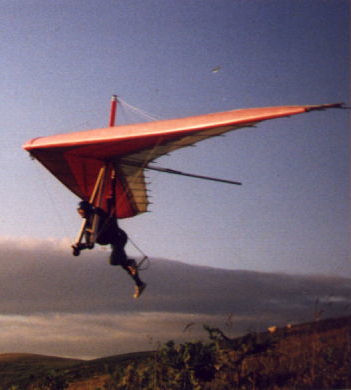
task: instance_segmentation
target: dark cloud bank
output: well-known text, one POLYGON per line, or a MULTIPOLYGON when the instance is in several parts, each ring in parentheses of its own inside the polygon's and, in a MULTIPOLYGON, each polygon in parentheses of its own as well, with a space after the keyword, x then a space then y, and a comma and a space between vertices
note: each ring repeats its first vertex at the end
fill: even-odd
POLYGON ((69 249, 58 243, 2 240, 0 244, 0 352, 30 352, 87 358, 155 348, 156 343, 172 339, 179 341, 202 338, 206 336, 202 328, 203 324, 220 327, 230 335, 238 335, 246 332, 263 330, 268 326, 311 321, 317 313, 323 312, 322 317, 334 317, 351 314, 351 279, 324 275, 295 275, 223 270, 214 268, 194 266, 169 260, 152 259, 150 267, 141 274, 149 286, 140 300, 132 299, 133 283, 121 268, 108 266, 108 252, 100 249, 83 253, 77 258, 73 257, 69 249), (190 323, 194 324, 184 333, 183 328, 190 323))

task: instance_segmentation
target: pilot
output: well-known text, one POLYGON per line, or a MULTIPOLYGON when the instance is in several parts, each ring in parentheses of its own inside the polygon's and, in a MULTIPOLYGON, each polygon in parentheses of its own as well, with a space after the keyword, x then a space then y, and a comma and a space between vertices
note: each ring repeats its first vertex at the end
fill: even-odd
POLYGON ((111 245, 112 249, 110 257, 110 264, 114 266, 120 265, 132 278, 135 283, 135 289, 134 298, 139 298, 146 286, 146 284, 140 279, 136 262, 134 259, 128 259, 124 248, 127 242, 128 238, 127 234, 118 226, 117 219, 109 215, 102 209, 97 207, 93 207, 89 202, 84 200, 79 203, 77 210, 78 214, 83 218, 87 220, 87 224, 85 228, 85 237, 86 243, 80 243, 72 245, 74 255, 78 256, 81 250, 88 248, 88 249, 92 249, 94 246, 90 239, 92 232, 94 214, 99 216, 96 242, 101 245, 111 245))

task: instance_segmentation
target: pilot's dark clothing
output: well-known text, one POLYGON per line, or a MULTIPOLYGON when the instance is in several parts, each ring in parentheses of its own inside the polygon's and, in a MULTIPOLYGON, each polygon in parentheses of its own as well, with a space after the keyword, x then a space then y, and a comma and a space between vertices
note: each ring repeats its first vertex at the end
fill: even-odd
POLYGON ((128 261, 126 253, 124 249, 128 239, 127 235, 118 225, 116 219, 112 217, 108 217, 106 213, 100 208, 96 208, 95 213, 99 216, 99 220, 98 231, 96 242, 101 245, 106 245, 110 244, 112 247, 112 251, 110 259, 110 265, 122 265, 127 264, 128 261))
MULTIPOLYGON (((88 217, 87 228, 92 227, 93 217, 96 213, 99 217, 97 239, 96 237, 96 242, 101 245, 106 245, 111 244, 112 250, 110 257, 110 264, 114 266, 118 265, 122 266, 134 280, 137 286, 139 286, 143 284, 139 277, 134 260, 128 259, 124 248, 127 242, 128 238, 127 234, 119 227, 116 218, 108 216, 106 212, 100 208, 94 208, 92 214, 88 217)), ((90 237, 86 237, 88 243, 90 237)), ((90 233, 86 231, 88 236, 90 233)))

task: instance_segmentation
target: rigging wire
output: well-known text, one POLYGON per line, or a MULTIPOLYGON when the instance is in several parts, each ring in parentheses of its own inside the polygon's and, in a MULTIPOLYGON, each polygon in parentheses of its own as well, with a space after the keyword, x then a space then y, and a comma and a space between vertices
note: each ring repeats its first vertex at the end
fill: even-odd
POLYGON ((129 235, 128 236, 128 241, 133 245, 135 249, 139 251, 139 253, 144 257, 138 262, 137 267, 139 271, 143 271, 149 268, 151 264, 149 257, 145 254, 137 244, 131 239, 129 235), (145 266, 142 265, 146 262, 145 266))
POLYGON ((61 213, 60 212, 57 203, 54 198, 51 191, 49 191, 49 187, 47 183, 46 176, 41 174, 40 166, 37 162, 37 160, 33 159, 34 160, 36 169, 35 169, 39 182, 42 182, 42 184, 49 200, 51 204, 53 211, 66 237, 69 237, 69 235, 67 227, 61 213))
POLYGON ((132 111, 138 114, 143 117, 147 118, 149 120, 153 121, 162 119, 161 117, 152 115, 143 110, 132 105, 126 102, 125 100, 118 97, 118 102, 122 103, 122 108, 123 106, 123 105, 130 109, 132 111))
MULTIPOLYGON (((130 176, 131 180, 128 184, 128 186, 135 181, 139 180, 139 173, 145 169, 150 161, 152 161, 152 157, 154 152, 160 144, 161 140, 158 140, 154 145, 152 149, 150 149, 144 159, 143 163, 139 167, 139 169, 136 169, 134 174, 130 176)), ((137 265, 138 269, 141 271, 148 269, 151 263, 149 258, 135 242, 127 235, 130 242, 134 247, 143 257, 137 265), (145 266, 142 265, 146 262, 145 266)), ((162 119, 159 117, 155 117, 140 109, 131 105, 119 97, 118 96, 118 100, 121 104, 122 102, 121 107, 125 106, 136 113, 147 118, 152 121, 162 119)), ((143 179, 146 180, 144 175, 142 172, 143 179)), ((117 201, 118 204, 118 198, 117 201)))
MULTIPOLYGON (((128 188, 136 181, 140 180, 140 170, 142 173, 142 178, 145 183, 145 177, 143 172, 151 158, 154 152, 159 145, 159 140, 148 153, 143 162, 139 167, 139 169, 136 169, 133 175, 130 176, 130 180, 126 181, 122 180, 122 185, 128 188)), ((121 103, 120 106, 123 110, 126 108, 139 115, 151 121, 162 119, 152 115, 126 102, 125 100, 118 97, 118 102, 121 103)), ((149 268, 151 263, 149 258, 143 250, 132 240, 128 233, 128 240, 135 249, 142 255, 142 259, 138 262, 137 266, 140 271, 145 270, 149 268)), ((117 196, 117 206, 119 201, 117 196)))

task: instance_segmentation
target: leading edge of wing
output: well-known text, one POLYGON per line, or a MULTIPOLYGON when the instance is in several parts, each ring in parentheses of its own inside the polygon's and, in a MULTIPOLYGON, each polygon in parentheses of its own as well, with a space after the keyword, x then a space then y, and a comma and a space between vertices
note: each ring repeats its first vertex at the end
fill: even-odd
POLYGON ((30 152, 36 149, 67 148, 72 148, 92 144, 106 143, 110 141, 127 140, 144 137, 171 134, 175 135, 195 131, 212 128, 227 126, 236 126, 243 127, 247 124, 277 118, 300 114, 314 110, 320 110, 331 108, 342 107, 340 103, 333 104, 294 106, 283 106, 242 109, 181 118, 134 124, 117 126, 50 136, 35 138, 23 145, 24 149, 30 152))

